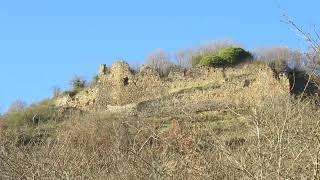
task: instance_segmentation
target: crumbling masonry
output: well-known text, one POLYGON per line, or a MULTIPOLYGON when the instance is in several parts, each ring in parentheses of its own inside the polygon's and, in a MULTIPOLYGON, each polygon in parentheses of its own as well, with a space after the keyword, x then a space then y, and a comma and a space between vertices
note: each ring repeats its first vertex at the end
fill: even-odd
POLYGON ((229 102, 238 104, 243 103, 247 104, 254 103, 261 103, 266 97, 285 94, 289 95, 289 82, 287 78, 283 77, 279 79, 274 78, 272 70, 268 67, 264 65, 247 64, 236 68, 211 68, 199 67, 186 71, 182 71, 178 69, 171 71, 168 77, 161 78, 157 71, 145 65, 137 74, 133 74, 127 62, 115 62, 109 69, 104 65, 100 65, 99 72, 99 79, 96 85, 86 89, 73 97, 64 96, 56 99, 56 105, 63 107, 72 107, 88 111, 99 110, 106 110, 111 107, 115 106, 119 107, 157 99, 166 99, 170 98, 177 99, 178 96, 180 101, 190 101, 194 102, 202 100, 212 100, 218 102, 229 102))

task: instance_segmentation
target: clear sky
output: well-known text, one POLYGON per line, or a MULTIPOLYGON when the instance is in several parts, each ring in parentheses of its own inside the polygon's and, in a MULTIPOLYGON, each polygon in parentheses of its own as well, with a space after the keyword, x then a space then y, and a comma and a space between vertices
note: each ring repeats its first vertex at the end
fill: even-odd
POLYGON ((148 54, 155 49, 164 49, 172 53, 183 48, 195 47, 212 40, 231 39, 241 42, 248 49, 259 47, 284 45, 295 48, 304 48, 304 43, 281 21, 284 11, 298 23, 307 29, 314 25, 320 25, 319 13, 320 1, 318 0, 218 0, 91 0, 0 0, 0 112, 5 111, 10 104, 17 99, 32 103, 52 95, 52 87, 57 86, 66 89, 70 80, 76 74, 81 75, 89 79, 97 73, 99 64, 103 63, 110 64, 114 61, 121 59, 130 62, 143 62, 148 54))

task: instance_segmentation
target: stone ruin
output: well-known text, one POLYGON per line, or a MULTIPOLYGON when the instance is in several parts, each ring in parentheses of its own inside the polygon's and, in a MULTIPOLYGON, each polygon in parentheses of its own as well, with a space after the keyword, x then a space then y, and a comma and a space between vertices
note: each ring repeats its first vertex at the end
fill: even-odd
POLYGON ((101 75, 105 75, 107 73, 107 69, 106 64, 101 64, 99 68, 99 73, 100 77, 101 75))
POLYGON ((101 74, 100 72, 98 85, 99 91, 97 101, 103 103, 99 105, 105 108, 106 104, 111 105, 123 105, 132 103, 137 101, 146 97, 154 97, 155 94, 161 93, 161 80, 159 74, 154 70, 150 68, 146 68, 139 72, 138 74, 134 75, 131 71, 128 63, 124 62, 117 62, 112 65, 108 74, 101 74))
POLYGON ((219 97, 223 101, 228 100, 232 100, 231 96, 245 101, 246 97, 244 95, 259 99, 256 94, 260 93, 253 93, 255 97, 248 93, 255 92, 261 92, 261 96, 272 94, 282 93, 289 94, 289 83, 288 79, 278 80, 274 78, 271 70, 267 67, 254 67, 257 65, 246 65, 241 68, 205 68, 203 67, 193 68, 187 71, 176 69, 172 69, 168 76, 161 78, 159 73, 154 69, 148 66, 144 66, 137 74, 132 73, 129 64, 125 62, 116 62, 108 69, 105 64, 100 65, 99 72, 99 77, 97 85, 85 89, 74 97, 61 97, 56 100, 58 106, 78 108, 84 110, 104 110, 113 107, 123 106, 170 96, 188 91, 200 89, 196 94, 190 95, 189 100, 202 98, 206 99, 213 98, 218 101, 219 97), (214 92, 206 92, 202 90, 213 85, 213 83, 220 87, 225 88, 214 92), (221 98, 226 95, 225 99, 221 98))

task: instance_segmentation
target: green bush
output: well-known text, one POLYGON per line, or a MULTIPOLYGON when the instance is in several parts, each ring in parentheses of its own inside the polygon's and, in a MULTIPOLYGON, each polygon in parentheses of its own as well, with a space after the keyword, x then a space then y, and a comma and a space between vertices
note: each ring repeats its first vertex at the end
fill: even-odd
MULTIPOLYGON (((67 96, 73 97, 83 90, 88 85, 85 79, 79 76, 76 76, 70 81, 71 89, 62 93, 62 95, 69 95, 67 96)), ((95 83, 95 80, 98 80, 98 76, 93 78, 93 83, 95 83)))
POLYGON ((194 67, 199 64, 201 60, 203 57, 202 55, 200 55, 192 57, 192 67, 194 67))
POLYGON ((57 109, 50 101, 46 101, 39 104, 35 105, 32 106, 23 110, 19 111, 12 112, 6 115, 4 119, 5 124, 9 126, 38 126, 39 124, 43 124, 48 122, 49 121, 53 121, 56 117, 57 109))
POLYGON ((199 65, 206 66, 215 67, 224 65, 225 62, 224 59, 219 56, 215 55, 205 55, 207 56, 203 56, 200 61, 199 64, 199 65))
POLYGON ((194 66, 198 65, 214 67, 221 67, 231 65, 235 65, 245 61, 249 59, 252 59, 252 56, 250 52, 248 52, 241 48, 230 47, 228 48, 223 49, 216 54, 213 54, 199 55, 192 58, 192 65, 194 66))
POLYGON ((252 56, 250 52, 248 52, 241 48, 237 47, 238 48, 232 47, 228 48, 226 48, 220 51, 219 50, 218 56, 225 60, 224 61, 227 66, 227 64, 231 64, 233 65, 238 64, 245 61, 249 59, 252 59, 252 56))
POLYGON ((78 76, 76 76, 71 80, 71 84, 74 91, 80 90, 86 87, 86 80, 85 80, 82 78, 78 76))

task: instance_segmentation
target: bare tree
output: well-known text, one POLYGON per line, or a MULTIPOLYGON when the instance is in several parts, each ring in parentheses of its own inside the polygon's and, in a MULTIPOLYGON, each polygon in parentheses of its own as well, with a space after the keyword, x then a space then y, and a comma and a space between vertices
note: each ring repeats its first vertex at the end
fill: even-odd
POLYGON ((287 65, 294 69, 302 69, 303 67, 304 61, 306 57, 305 56, 300 50, 291 49, 287 47, 283 47, 279 47, 261 48, 257 49, 255 53, 256 57, 257 60, 266 62, 270 64, 287 65))
POLYGON ((62 92, 61 88, 57 86, 54 86, 52 89, 53 93, 53 97, 58 97, 62 92))
POLYGON ((208 54, 215 54, 219 52, 221 50, 230 47, 240 47, 242 46, 238 43, 234 41, 230 40, 219 40, 217 41, 213 41, 206 44, 202 46, 198 49, 198 53, 201 55, 208 54))
POLYGON ((284 20, 284 22, 288 24, 296 33, 296 34, 304 40, 308 46, 309 50, 306 54, 305 67, 307 67, 303 70, 308 74, 308 79, 302 94, 301 95, 302 98, 305 93, 305 92, 309 86, 309 85, 314 83, 318 88, 319 90, 320 86, 319 81, 320 60, 320 33, 314 26, 313 32, 309 32, 305 31, 302 27, 298 26, 290 17, 285 14, 284 16, 283 14, 284 20))
POLYGON ((165 76, 168 75, 169 71, 173 64, 170 61, 170 54, 167 52, 163 50, 160 49, 153 52, 148 56, 147 61, 147 65, 148 65, 153 68, 157 70, 161 76, 165 76))
POLYGON ((307 58, 307 63, 309 68, 312 67, 312 73, 316 73, 319 69, 320 61, 320 32, 314 26, 313 32, 309 32, 305 31, 302 27, 298 26, 289 16, 285 15, 283 15, 284 19, 284 22, 288 24, 293 30, 296 34, 304 40, 308 46, 309 50, 306 54, 307 58))
POLYGON ((8 113, 12 113, 16 112, 23 111, 27 108, 27 103, 24 103, 26 102, 20 100, 16 100, 16 101, 12 103, 7 112, 8 113))
POLYGON ((299 50, 292 50, 290 54, 291 54, 291 59, 289 60, 289 64, 290 63, 292 68, 297 69, 304 69, 305 64, 306 56, 304 53, 299 50))
POLYGON ((178 51, 175 55, 175 56, 177 63, 178 67, 182 68, 183 69, 190 69, 192 66, 192 58, 193 58, 195 54, 195 50, 191 49, 185 49, 178 51))
POLYGON ((260 48, 256 51, 257 57, 258 60, 269 61, 287 61, 290 59, 291 51, 288 47, 273 47, 269 48, 260 48))

